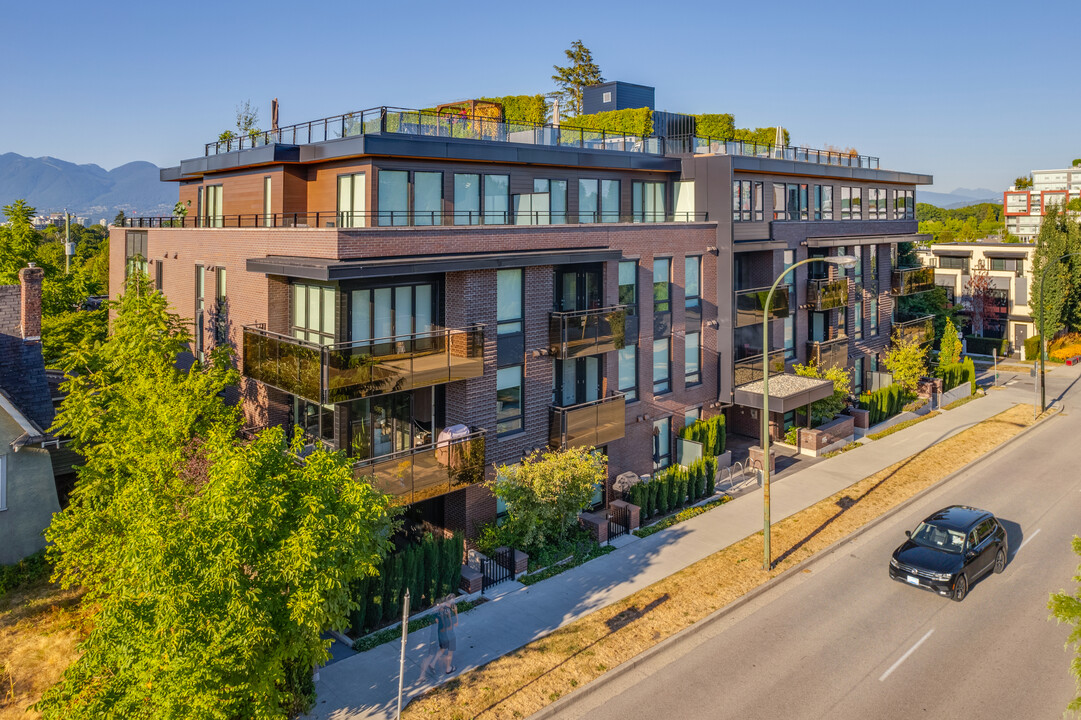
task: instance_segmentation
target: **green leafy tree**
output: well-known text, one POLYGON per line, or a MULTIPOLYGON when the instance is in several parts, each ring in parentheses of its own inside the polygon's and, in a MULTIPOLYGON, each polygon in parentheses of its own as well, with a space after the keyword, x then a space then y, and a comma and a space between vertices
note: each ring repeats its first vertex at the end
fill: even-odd
MULTIPOLYGON (((1068 712, 1081 714, 1081 566, 1078 567, 1078 574, 1072 578, 1079 584, 1072 594, 1065 591, 1051 594, 1048 604, 1048 608, 1057 622, 1071 625, 1073 629, 1068 637, 1066 645, 1068 649, 1072 644, 1076 652, 1070 663, 1070 671, 1075 676, 1077 683, 1077 696, 1066 706, 1068 712)), ((1081 538, 1075 536, 1072 541, 1072 550, 1081 557, 1081 538)))
POLYGON ((884 362, 885 367, 892 373, 894 382, 907 392, 914 393, 917 389, 919 379, 927 375, 927 366, 926 362, 927 348, 915 340, 895 337, 887 353, 884 362))
POLYGON ((969 280, 965 282, 962 301, 969 314, 972 325, 973 334, 982 337, 984 330, 984 323, 991 309, 994 289, 987 270, 981 267, 972 269, 969 280))
POLYGON ((126 217, 124 211, 120 209, 114 218, 112 225, 116 227, 123 227, 126 221, 126 217))
POLYGON ((838 366, 832 366, 823 372, 820 367, 814 364, 805 365, 797 364, 793 367, 798 376, 826 379, 832 381, 834 386, 834 391, 832 395, 821 400, 816 401, 811 404, 811 421, 813 427, 834 419, 847 405, 847 397, 851 390, 852 383, 851 370, 838 366))
POLYGON ((564 52, 569 62, 567 66, 552 66, 556 72, 551 78, 559 87, 566 106, 560 112, 568 117, 583 114, 583 91, 585 87, 599 84, 604 82, 599 66, 594 62, 591 51, 585 47, 581 40, 576 40, 564 52))
POLYGON ((940 345, 939 360, 939 365, 951 365, 960 362, 960 358, 962 346, 957 330, 951 319, 947 318, 945 324, 940 345))
POLYGON ((1014 180, 1014 185, 1017 190, 1029 189, 1033 186, 1033 182, 1030 176, 1019 176, 1014 180))
MULTIPOLYGON (((354 478, 348 458, 318 449, 300 461, 287 451, 282 429, 267 429, 248 444, 237 441, 238 414, 220 399, 219 392, 237 379, 226 350, 215 350, 208 363, 186 371, 176 368, 175 357, 191 341, 182 320, 169 312, 164 298, 137 273, 117 304, 113 335, 103 342, 86 343, 67 358, 73 374, 56 423, 85 458, 69 507, 55 517, 47 533, 56 579, 65 587, 82 586, 91 629, 78 658, 36 706, 45 718, 133 717, 280 718, 306 710, 312 699, 311 668, 327 658, 326 628, 344 628, 352 604, 349 587, 370 572, 387 549, 391 524, 387 497, 354 478)), ((300 452, 299 438, 290 450, 300 452)))
POLYGON ((1041 323, 1041 309, 1040 294, 1042 286, 1043 298, 1043 325, 1049 338, 1061 329, 1076 327, 1081 317, 1081 298, 1075 288, 1081 288, 1081 257, 1068 255, 1075 252, 1081 252, 1081 228, 1055 206, 1050 206, 1043 220, 1037 237, 1033 263, 1032 313, 1038 329, 1041 323), (1068 256, 1061 260, 1057 259, 1063 256, 1068 256))
POLYGON ((507 533, 520 544, 520 549, 527 550, 563 540, 571 528, 575 527, 578 513, 588 506, 596 486, 604 483, 607 478, 607 467, 604 457, 593 448, 567 448, 554 451, 535 451, 517 465, 502 465, 497 472, 497 479, 488 484, 494 494, 507 504, 507 533))
POLYGON ((0 227, 0 284, 17 284, 19 270, 35 259, 40 238, 30 222, 37 211, 21 199, 1 209, 8 224, 0 227))

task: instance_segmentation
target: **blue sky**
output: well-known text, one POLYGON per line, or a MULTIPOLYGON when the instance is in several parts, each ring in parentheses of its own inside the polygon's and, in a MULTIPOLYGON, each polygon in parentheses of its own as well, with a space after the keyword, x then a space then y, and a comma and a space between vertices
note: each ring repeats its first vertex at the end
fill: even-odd
POLYGON ((592 51, 605 77, 655 86, 658 110, 734 113, 738 127, 785 125, 795 145, 852 147, 881 159, 882 167, 934 174, 936 191, 981 187, 998 190, 1033 168, 1063 167, 1081 154, 1081 99, 1077 78, 1081 57, 1076 40, 1081 3, 907 2, 641 3, 536 2, 276 2, 39 2, 8 3, 0 62, 7 70, 0 105, 0 150, 112 167, 137 159, 168 166, 201 154, 203 145, 232 124, 235 105, 250 98, 267 127, 272 97, 280 99, 282 126, 380 105, 418 107, 467 97, 552 91, 552 64, 563 62, 563 50, 580 37, 592 51))

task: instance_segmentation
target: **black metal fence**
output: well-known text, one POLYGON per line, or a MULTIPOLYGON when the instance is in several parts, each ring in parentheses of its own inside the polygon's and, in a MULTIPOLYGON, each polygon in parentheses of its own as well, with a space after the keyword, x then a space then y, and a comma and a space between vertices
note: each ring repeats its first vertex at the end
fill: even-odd
POLYGON ((514 550, 509 548, 502 548, 493 552, 491 557, 485 558, 481 561, 482 583, 482 593, 487 589, 507 580, 515 579, 514 568, 514 550))
POLYGON ((608 540, 610 543, 612 539, 626 534, 630 525, 629 514, 629 509, 624 506, 613 506, 609 508, 608 517, 608 540))

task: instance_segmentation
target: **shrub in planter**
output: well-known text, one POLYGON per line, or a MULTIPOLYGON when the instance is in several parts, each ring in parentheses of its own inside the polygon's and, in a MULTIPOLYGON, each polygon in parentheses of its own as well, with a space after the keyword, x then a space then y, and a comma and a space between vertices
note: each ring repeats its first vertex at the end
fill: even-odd
POLYGON ((1025 339, 1024 343, 1025 357, 1028 360, 1035 360, 1039 358, 1040 342, 1040 335, 1036 335, 1025 339))
POLYGON ((717 466, 717 461, 716 457, 708 457, 704 459, 706 467, 705 486, 705 496, 711 496, 715 493, 715 489, 717 466))

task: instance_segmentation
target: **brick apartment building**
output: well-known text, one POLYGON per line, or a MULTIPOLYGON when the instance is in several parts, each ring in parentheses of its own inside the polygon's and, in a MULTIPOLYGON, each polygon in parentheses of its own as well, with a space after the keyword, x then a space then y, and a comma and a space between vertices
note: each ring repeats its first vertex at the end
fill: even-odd
MULTIPOLYGON (((777 302, 771 344, 778 352, 771 373, 810 358, 853 366, 858 381, 873 369, 892 332, 892 297, 933 287, 933 270, 893 268, 897 242, 917 240, 914 189, 933 180, 926 175, 880 170, 876 158, 712 140, 691 135, 641 138, 464 116, 379 108, 206 146, 205 154, 161 171, 190 211, 181 218, 134 218, 112 231, 111 286, 115 296, 133 267, 145 270, 179 313, 194 321, 196 356, 223 342, 235 348, 243 378, 234 395, 253 426, 288 423, 355 458, 358 471, 409 506, 412 517, 470 534, 497 515, 496 499, 478 481, 536 448, 592 444, 608 453, 610 479, 627 470, 644 474, 677 460, 676 432, 688 422, 726 412, 731 430, 756 435, 762 362, 761 293, 787 265, 810 256, 856 253, 861 264, 843 276, 821 263, 800 267, 777 302)), ((831 391, 819 381, 795 397, 770 396, 774 434, 795 421, 795 408, 831 391)))

